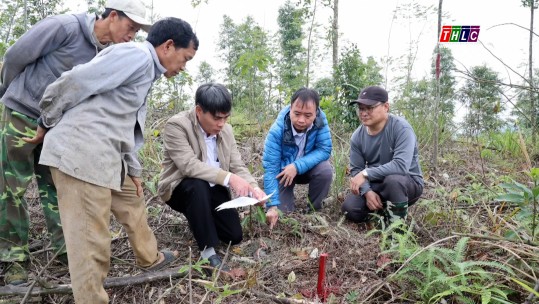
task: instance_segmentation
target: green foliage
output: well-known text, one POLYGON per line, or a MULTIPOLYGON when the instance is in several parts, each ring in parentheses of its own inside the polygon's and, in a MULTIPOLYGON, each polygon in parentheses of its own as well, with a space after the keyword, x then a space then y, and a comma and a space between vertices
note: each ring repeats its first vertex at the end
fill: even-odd
POLYGON ((200 85, 207 83, 215 82, 215 77, 214 79, 216 72, 214 68, 207 62, 206 61, 202 61, 199 66, 198 68, 199 70, 197 75, 195 79, 196 82, 200 85))
MULTIPOLYGON (((532 101, 530 98, 529 84, 526 80, 520 85, 523 86, 516 89, 517 96, 516 97, 516 103, 511 111, 511 115, 516 116, 515 124, 524 130, 532 130, 532 115, 539 113, 539 103, 537 100, 537 93, 535 93, 535 100, 533 109, 532 107, 532 101)), ((539 69, 534 69, 533 74, 533 84, 539 84, 539 69)), ((537 118, 535 123, 539 125, 539 121, 537 118)), ((539 126, 536 124, 536 128, 539 126)))
POLYGON ((512 130, 506 130, 502 132, 490 132, 479 138, 484 147, 490 151, 489 153, 500 155, 504 157, 511 158, 519 158, 523 157, 518 137, 518 133, 512 130))
POLYGON ((335 177, 332 184, 331 192, 333 197, 337 198, 340 192, 348 188, 347 170, 349 163, 349 144, 341 141, 334 137, 333 144, 332 158, 332 162, 334 169, 335 173, 335 177))
POLYGON ((359 299, 359 292, 354 290, 349 292, 345 295, 346 304, 347 303, 357 303, 359 299))
POLYGON ((371 56, 364 62, 361 56, 359 48, 353 44, 345 48, 341 55, 340 60, 335 72, 335 84, 338 94, 338 99, 335 106, 340 108, 340 115, 335 115, 333 119, 337 119, 340 124, 347 125, 353 130, 358 124, 358 119, 354 109, 348 105, 351 100, 357 99, 361 90, 365 87, 372 85, 380 84, 383 78, 380 73, 381 68, 378 64, 371 56))
POLYGON ((291 234, 301 238, 303 237, 302 228, 302 227, 301 223, 297 220, 291 217, 288 217, 284 214, 280 213, 279 216, 279 221, 281 226, 281 224, 288 228, 291 234))
POLYGON ((402 264, 401 268, 390 276, 390 280, 400 285, 403 290, 407 290, 406 298, 412 299, 426 303, 438 303, 443 299, 453 298, 459 303, 509 303, 507 298, 510 288, 505 284, 504 279, 507 275, 514 275, 512 269, 498 262, 486 261, 471 261, 467 259, 467 251, 469 238, 462 238, 451 248, 441 247, 429 245, 423 248, 418 245, 416 238, 411 231, 402 221, 397 221, 389 226, 385 231, 374 231, 382 234, 381 246, 384 254, 389 254, 394 257, 392 263, 402 264))
MULTIPOLYGON (((250 206, 250 211, 249 215, 245 216, 241 223, 241 226, 245 228, 248 225, 253 223, 260 224, 265 224, 266 222, 266 216, 264 208, 259 206, 250 206)), ((280 211, 279 209, 279 213, 281 213, 280 211)))
POLYGON ((288 0, 284 5, 279 8, 278 22, 279 28, 278 32, 280 48, 282 56, 278 62, 277 67, 280 79, 280 87, 282 87, 285 95, 290 95, 299 88, 305 86, 307 76, 306 73, 306 59, 307 55, 303 44, 304 36, 302 27, 305 22, 307 12, 305 8, 297 8, 288 0))
POLYGON ((411 125, 415 131, 420 148, 433 144, 435 134, 433 131, 436 122, 438 126, 438 144, 442 145, 451 138, 453 128, 452 123, 454 115, 454 103, 455 95, 454 88, 456 83, 455 78, 452 73, 455 68, 453 56, 450 49, 445 47, 440 47, 441 60, 440 61, 440 85, 439 100, 437 105, 437 84, 435 76, 436 69, 435 68, 436 57, 433 58, 431 69, 431 77, 418 80, 409 79, 401 85, 399 91, 401 91, 396 98, 392 109, 396 114, 404 116, 411 125))
POLYGON ((521 0, 521 2, 522 6, 527 7, 531 7, 533 4, 533 7, 537 8, 539 4, 539 1, 535 0, 521 0))
POLYGON ((503 109, 501 102, 498 73, 485 65, 472 67, 470 77, 465 83, 463 87, 460 91, 460 100, 469 109, 464 119, 464 124, 466 132, 470 136, 492 131, 498 131, 502 127, 503 123, 499 116, 500 113, 503 109))
POLYGON ((218 298, 217 299, 216 298, 214 303, 217 304, 222 303, 223 300, 228 296, 240 293, 244 290, 242 289, 233 289, 229 288, 232 286, 226 284, 222 286, 217 286, 210 284, 205 284, 205 288, 218 294, 218 298))
POLYGON ((184 71, 175 77, 169 78, 162 77, 155 82, 147 99, 148 111, 148 120, 153 122, 158 120, 161 118, 168 118, 190 107, 188 103, 193 97, 189 95, 188 90, 193 84, 193 80, 191 75, 184 71))
POLYGON ((202 275, 205 276, 206 274, 204 271, 203 266, 210 263, 209 262, 208 259, 200 259, 200 260, 195 263, 196 264, 182 266, 178 271, 180 273, 185 273, 189 271, 189 269, 192 269, 196 271, 202 275))
POLYGON ((511 280, 518 284, 522 287, 528 292, 534 294, 534 296, 539 298, 539 292, 537 291, 532 287, 526 283, 520 280, 515 278, 511 278, 511 280))
POLYGON ((517 208, 511 215, 516 219, 517 227, 514 229, 506 233, 506 237, 513 239, 521 239, 521 240, 534 242, 537 227, 539 196, 539 168, 533 168, 527 173, 533 183, 533 187, 530 188, 523 184, 516 181, 509 183, 503 183, 500 185, 506 192, 499 195, 496 200, 498 201, 516 204, 517 208))
POLYGON ((266 93, 266 80, 271 79, 269 69, 274 60, 270 52, 267 33, 249 16, 240 24, 235 24, 231 18, 225 15, 221 26, 218 44, 218 48, 220 55, 222 61, 227 65, 225 69, 225 82, 233 97, 235 109, 240 109, 252 113, 256 113, 263 109, 269 108, 270 102, 266 93))

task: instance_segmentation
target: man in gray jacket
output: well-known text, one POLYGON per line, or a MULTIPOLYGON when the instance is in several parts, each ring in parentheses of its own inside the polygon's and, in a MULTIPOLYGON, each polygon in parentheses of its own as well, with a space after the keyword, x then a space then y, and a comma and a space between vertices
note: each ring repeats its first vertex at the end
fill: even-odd
POLYGON ((404 219, 407 214, 407 208, 418 200, 423 190, 423 180, 419 161, 416 137, 412 128, 405 119, 389 114, 388 92, 379 86, 371 86, 364 89, 360 94, 357 100, 351 102, 350 105, 357 105, 357 113, 362 125, 353 134, 351 138, 350 157, 351 175, 350 188, 352 193, 345 199, 342 209, 348 219, 357 222, 364 222, 368 220, 369 213, 379 213, 388 225, 396 219, 404 219))
MULTIPOLYGON (((40 103, 41 113, 37 135, 30 141, 38 142, 45 137, 39 163, 49 167, 58 193, 58 202, 68 255, 71 282, 76 303, 108 304, 108 296, 102 285, 110 267, 110 238, 109 225, 111 211, 126 230, 132 245, 148 243, 146 247, 134 248, 138 266, 151 269, 153 263, 159 264, 155 238, 147 223, 145 203, 140 179, 142 169, 135 152, 142 146, 146 114, 146 97, 154 81, 164 74, 169 79, 185 69, 186 63, 194 57, 198 48, 198 39, 187 22, 177 18, 168 18, 155 22, 144 43, 123 43, 112 46, 102 51, 89 63, 79 65, 65 73, 47 88, 40 103)), ((164 255, 166 261, 175 258, 170 255, 164 255)))
POLYGON ((0 260, 8 267, 3 280, 8 284, 20 284, 27 280, 29 221, 27 203, 24 198, 24 193, 34 174, 37 179, 39 192, 53 251, 60 251, 60 260, 66 263, 64 240, 58 212, 56 193, 48 168, 37 164, 42 146, 23 142, 20 137, 32 137, 37 127, 36 119, 41 115, 38 104, 47 86, 58 78, 62 73, 71 69, 75 66, 90 61, 100 51, 113 43, 126 42, 132 40, 140 28, 149 29, 150 23, 145 18, 146 9, 140 0, 108 0, 101 18, 94 14, 68 14, 49 17, 39 22, 20 38, 6 52, 0 76, 0 95, 4 108, 0 136, 1 145, 0 150, 0 260))

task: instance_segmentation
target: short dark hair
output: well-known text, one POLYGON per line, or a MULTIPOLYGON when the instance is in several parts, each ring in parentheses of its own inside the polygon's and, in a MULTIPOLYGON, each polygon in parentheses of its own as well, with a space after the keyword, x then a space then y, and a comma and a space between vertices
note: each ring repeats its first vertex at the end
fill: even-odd
POLYGON ((102 14, 101 16, 104 20, 105 19, 109 16, 112 11, 116 11, 117 13, 120 18, 128 17, 123 11, 115 9, 109 8, 105 8, 105 10, 102 14))
POLYGON ((232 108, 232 97, 230 93, 224 85, 217 83, 207 83, 200 86, 197 90, 195 96, 195 104, 201 107, 204 112, 209 112, 213 115, 220 113, 230 113, 232 108))
POLYGON ((155 47, 160 45, 170 39, 174 41, 175 48, 189 48, 192 40, 195 48, 193 49, 198 50, 199 42, 197 37, 189 23, 181 19, 173 17, 168 17, 155 22, 150 30, 146 39, 149 42, 155 47))
POLYGON ((291 107, 297 99, 304 103, 312 100, 315 104, 316 108, 318 108, 319 107, 320 99, 319 95, 317 91, 312 89, 303 87, 295 92, 291 98, 291 107))

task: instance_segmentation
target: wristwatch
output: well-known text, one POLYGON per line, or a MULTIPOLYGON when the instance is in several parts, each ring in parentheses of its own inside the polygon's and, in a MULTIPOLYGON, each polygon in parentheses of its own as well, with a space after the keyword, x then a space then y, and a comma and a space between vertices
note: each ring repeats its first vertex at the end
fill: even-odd
POLYGON ((363 170, 359 173, 362 174, 365 179, 368 180, 368 172, 365 170, 367 169, 363 170))

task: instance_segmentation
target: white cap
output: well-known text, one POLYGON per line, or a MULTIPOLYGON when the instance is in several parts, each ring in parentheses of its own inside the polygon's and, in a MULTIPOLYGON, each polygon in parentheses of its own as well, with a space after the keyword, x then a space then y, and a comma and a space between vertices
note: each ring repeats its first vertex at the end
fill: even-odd
POLYGON ((141 25, 141 28, 148 33, 152 25, 150 21, 145 20, 146 10, 144 3, 140 0, 108 0, 104 8, 108 8, 121 11, 125 13, 131 20, 141 25))

